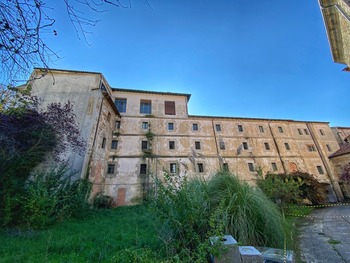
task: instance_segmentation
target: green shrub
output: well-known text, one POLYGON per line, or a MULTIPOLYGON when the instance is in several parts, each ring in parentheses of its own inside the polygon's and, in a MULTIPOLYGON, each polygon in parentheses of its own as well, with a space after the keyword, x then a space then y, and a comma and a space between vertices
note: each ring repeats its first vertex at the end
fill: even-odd
POLYGON ((163 242, 168 259, 183 262, 205 262, 209 251, 214 254, 217 253, 216 247, 211 247, 209 243, 209 237, 222 235, 222 225, 220 221, 216 220, 218 216, 216 212, 210 208, 209 196, 206 182, 200 179, 195 179, 188 181, 185 177, 183 180, 178 176, 165 173, 164 182, 156 180, 157 191, 155 196, 149 198, 151 207, 162 223, 159 227, 159 237, 163 242))
POLYGON ((301 198, 300 181, 289 178, 283 177, 279 175, 267 174, 264 179, 259 179, 257 182, 258 187, 274 202, 282 205, 295 203, 299 202, 301 198))
POLYGON ((90 186, 88 182, 84 180, 77 180, 72 182, 73 173, 68 171, 66 165, 61 165, 46 172, 38 172, 33 175, 32 180, 28 181, 24 194, 21 198, 21 218, 20 225, 32 228, 42 228, 61 220, 77 216, 83 216, 88 210, 87 197, 90 190, 90 186))
POLYGON ((94 197, 93 202, 93 207, 96 208, 112 208, 113 200, 113 198, 109 196, 99 193, 94 197))
POLYGON ((222 212, 221 216, 222 220, 225 224, 225 233, 230 234, 239 242, 245 245, 262 246, 269 246, 283 248, 286 230, 288 226, 278 208, 260 189, 249 186, 247 183, 241 182, 236 176, 224 171, 220 171, 208 182, 209 190, 209 194, 212 208, 220 209, 222 212))

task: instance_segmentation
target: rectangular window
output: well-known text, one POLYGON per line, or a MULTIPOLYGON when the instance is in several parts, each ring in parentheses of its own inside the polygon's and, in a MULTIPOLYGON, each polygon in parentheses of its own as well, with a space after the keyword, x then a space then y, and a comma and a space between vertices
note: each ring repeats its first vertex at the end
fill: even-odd
POLYGON ((216 131, 220 132, 221 130, 221 125, 220 124, 216 124, 215 127, 216 127, 216 131))
POLYGON ((198 124, 197 123, 193 123, 192 125, 192 129, 193 131, 197 131, 198 129, 198 124))
POLYGON ((115 170, 115 164, 108 164, 107 169, 107 174, 114 174, 115 170))
POLYGON ((299 135, 303 135, 302 131, 299 127, 298 130, 299 135))
POLYGON ((149 128, 149 123, 147 122, 142 122, 142 129, 144 130, 148 130, 149 128))
POLYGON ((151 100, 141 100, 140 103, 140 113, 145 114, 151 114, 152 111, 151 106, 151 100))
POLYGON ((317 166, 318 173, 320 174, 324 174, 324 172, 322 166, 317 166))
POLYGON ((147 164, 140 164, 140 174, 146 174, 147 172, 147 164))
POLYGON ((262 133, 264 133, 264 129, 263 126, 259 126, 259 131, 262 133))
POLYGON ((225 171, 229 171, 229 168, 228 163, 223 163, 223 170, 225 171))
POLYGON ((176 163, 170 163, 170 173, 174 173, 173 174, 177 173, 177 167, 176 163))
POLYGON ((239 132, 243 132, 243 126, 242 125, 238 125, 238 130, 239 132))
POLYGON ((284 143, 286 150, 290 150, 290 147, 288 143, 284 143))
POLYGON ((266 150, 270 150, 270 147, 268 142, 265 142, 264 145, 266 150))
POLYGON ((272 171, 277 171, 277 166, 275 162, 273 162, 271 163, 272 171))
POLYGON ((278 128, 278 131, 281 133, 283 133, 283 129, 280 125, 278 128))
POLYGON ((109 122, 111 118, 111 114, 112 113, 108 112, 107 117, 107 121, 109 122))
POLYGON ((174 130, 174 123, 168 123, 168 128, 169 132, 170 130, 174 130))
POLYGON ((173 150, 174 148, 175 150, 175 141, 169 141, 169 149, 173 150))
POLYGON ((316 151, 316 149, 314 145, 307 145, 308 151, 312 152, 315 151, 316 151))
POLYGON ((323 130, 321 129, 319 130, 321 135, 325 135, 323 130))
POLYGON ((225 143, 222 141, 220 141, 220 148, 221 150, 225 150, 225 143))
POLYGON ((243 142, 242 145, 243 145, 243 149, 248 150, 248 143, 247 142, 243 142))
POLYGON ((103 148, 104 150, 106 143, 106 139, 107 138, 103 137, 101 148, 103 148))
POLYGON ((197 163, 198 171, 199 173, 203 173, 204 172, 204 168, 203 163, 197 163))
POLYGON ((195 141, 195 149, 201 149, 200 141, 195 141))
POLYGON ((326 144, 327 149, 330 153, 332 150, 332 149, 330 145, 328 144, 326 144))
POLYGON ((147 150, 148 148, 148 141, 142 141, 142 142, 141 146, 142 150, 147 150))
POLYGON ((118 140, 112 140, 111 149, 117 149, 118 145, 118 140))
POLYGON ((128 99, 122 98, 116 98, 115 101, 115 106, 116 106, 118 111, 121 113, 122 113, 126 112, 127 100, 128 99))
POLYGON ((176 115, 175 106, 175 101, 165 101, 165 114, 168 115, 176 115))
POLYGON ((254 172, 255 171, 254 164, 252 163, 248 163, 248 167, 250 172, 254 172))
POLYGON ((309 135, 308 129, 304 129, 304 133, 307 135, 309 135))
POLYGON ((116 121, 115 129, 116 127, 116 129, 120 129, 121 122, 120 121, 116 121))

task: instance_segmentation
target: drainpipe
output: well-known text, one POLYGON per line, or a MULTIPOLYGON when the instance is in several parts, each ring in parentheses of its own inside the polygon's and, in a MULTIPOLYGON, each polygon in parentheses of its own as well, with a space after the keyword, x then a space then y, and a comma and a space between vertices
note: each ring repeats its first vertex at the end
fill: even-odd
POLYGON ((328 175, 328 177, 331 183, 331 187, 334 195, 336 196, 338 201, 343 201, 344 199, 344 197, 342 193, 339 185, 337 181, 334 179, 333 174, 329 166, 323 153, 322 153, 320 145, 317 140, 312 127, 310 123, 306 123, 307 126, 309 130, 310 134, 317 149, 319 155, 323 164, 328 175))
POLYGON ((278 145, 275 138, 274 134, 270 125, 270 122, 268 122, 268 126, 271 134, 272 136, 273 141, 277 151, 278 155, 279 158, 282 165, 283 170, 286 175, 287 171, 285 167, 284 161, 282 159, 278 145))

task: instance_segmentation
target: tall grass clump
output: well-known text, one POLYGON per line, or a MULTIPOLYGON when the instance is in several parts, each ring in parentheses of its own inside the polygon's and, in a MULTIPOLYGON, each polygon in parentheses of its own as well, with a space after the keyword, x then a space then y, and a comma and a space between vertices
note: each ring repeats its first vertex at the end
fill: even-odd
POLYGON ((285 235, 287 224, 283 216, 276 205, 270 200, 266 196, 260 189, 248 185, 247 183, 239 181, 237 177, 225 171, 219 171, 208 183, 208 191, 210 198, 211 206, 222 211, 221 217, 224 223, 226 233, 230 234, 239 242, 245 245, 262 246, 267 246, 283 248, 285 239, 285 235))
POLYGON ((154 196, 150 198, 150 205, 155 214, 160 220, 161 224, 159 228, 158 238, 163 242, 167 259, 172 261, 189 262, 206 262, 208 253, 216 253, 215 248, 210 246, 209 239, 212 236, 222 235, 222 224, 216 220, 217 216, 217 212, 211 210, 207 183, 203 180, 196 178, 188 181, 186 178, 181 179, 178 175, 173 175, 165 172, 164 181, 156 180, 157 191, 154 196))

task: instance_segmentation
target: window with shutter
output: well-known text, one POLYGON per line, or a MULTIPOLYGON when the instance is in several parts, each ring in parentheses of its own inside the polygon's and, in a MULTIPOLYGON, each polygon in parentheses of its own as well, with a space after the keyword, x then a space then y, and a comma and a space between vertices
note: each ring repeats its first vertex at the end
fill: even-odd
POLYGON ((176 115, 175 106, 175 101, 165 101, 165 114, 168 115, 176 115))

